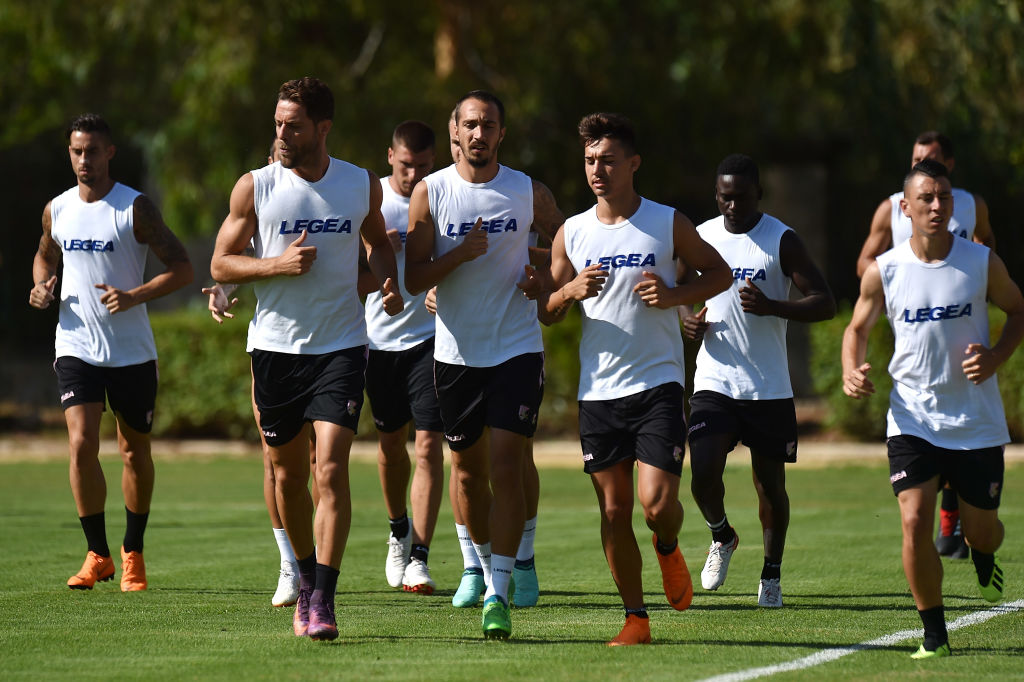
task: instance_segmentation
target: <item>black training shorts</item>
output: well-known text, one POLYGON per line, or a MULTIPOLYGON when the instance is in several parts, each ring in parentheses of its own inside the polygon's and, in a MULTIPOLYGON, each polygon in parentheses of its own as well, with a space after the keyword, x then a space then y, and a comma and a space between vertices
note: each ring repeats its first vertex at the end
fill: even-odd
POLYGON ((690 399, 690 425, 688 435, 692 453, 696 440, 711 435, 726 435, 731 441, 730 451, 740 441, 758 455, 790 463, 795 462, 797 457, 797 427, 794 402, 791 398, 763 400, 738 400, 713 391, 697 391, 690 399))
POLYGON ((412 420, 416 430, 442 432, 443 428, 437 394, 434 386, 433 365, 434 338, 432 337, 412 348, 400 351, 370 350, 366 371, 366 390, 376 428, 383 433, 392 433, 412 420))
POLYGON ((103 367, 90 364, 71 356, 63 356, 56 359, 54 367, 57 377, 61 406, 65 409, 74 405, 109 402, 111 410, 132 430, 146 434, 151 432, 158 381, 157 362, 153 360, 140 364, 118 367, 103 367))
POLYGON ((940 487, 948 482, 965 502, 980 509, 997 509, 1000 503, 1004 471, 1004 446, 998 446, 973 450, 951 450, 938 447, 921 438, 908 435, 897 435, 886 440, 890 467, 890 480, 895 494, 918 485, 938 476, 940 487))

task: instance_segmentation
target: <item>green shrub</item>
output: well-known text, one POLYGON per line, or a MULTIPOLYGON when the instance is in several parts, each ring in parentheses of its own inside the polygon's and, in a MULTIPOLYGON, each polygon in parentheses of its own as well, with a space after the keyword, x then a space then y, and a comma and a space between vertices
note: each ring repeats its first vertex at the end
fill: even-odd
MULTIPOLYGON (((881 317, 869 337, 867 360, 872 366, 870 377, 875 384, 876 392, 872 397, 852 400, 842 392, 841 346, 843 333, 851 318, 852 309, 845 305, 832 320, 811 325, 811 370, 815 389, 828 405, 827 427, 837 429, 847 436, 860 440, 877 440, 885 438, 886 416, 892 383, 887 371, 888 363, 892 355, 894 344, 892 331, 886 319, 881 317)), ((1017 441, 1024 433, 1024 355, 1018 350, 1000 369, 997 376, 1011 435, 1017 441)), ((990 308, 991 339, 996 340, 999 336, 1005 317, 998 309, 990 308)))

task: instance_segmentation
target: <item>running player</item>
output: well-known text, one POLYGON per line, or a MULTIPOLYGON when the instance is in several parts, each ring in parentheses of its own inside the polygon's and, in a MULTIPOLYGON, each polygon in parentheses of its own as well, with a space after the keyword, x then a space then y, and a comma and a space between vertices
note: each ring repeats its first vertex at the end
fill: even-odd
POLYGON ((796 233, 777 219, 758 210, 762 192, 757 164, 748 155, 734 154, 725 158, 717 168, 716 199, 721 215, 696 227, 700 236, 717 249, 731 268, 734 285, 708 301, 697 315, 684 315, 684 331, 689 339, 704 340, 697 356, 690 415, 691 490, 713 536, 701 577, 702 588, 716 591, 725 581, 730 559, 739 542, 725 512, 723 475, 728 454, 741 441, 750 448, 754 484, 758 497, 765 559, 758 589, 759 606, 782 607, 780 571, 789 519, 789 500, 785 486, 785 463, 797 461, 796 417, 787 358, 786 337, 787 321, 814 322, 832 318, 836 305, 827 283, 796 233), (790 301, 791 284, 795 284, 803 297, 790 301))
POLYGON ((552 279, 557 291, 540 295, 542 321, 548 324, 563 319, 572 302, 581 301, 583 324, 580 348, 579 419, 584 471, 590 474, 601 512, 601 532, 605 555, 626 611, 625 625, 609 646, 649 643, 651 638, 642 585, 642 558, 632 527, 634 465, 637 470, 637 492, 661 569, 665 594, 673 609, 686 610, 693 597, 692 582, 677 540, 684 516, 678 495, 685 439, 683 403, 683 352, 675 306, 709 298, 727 287, 730 280, 727 265, 709 244, 703 241, 687 218, 674 209, 644 199, 634 189, 633 178, 640 164, 632 124, 622 115, 598 113, 584 117, 579 126, 587 180, 598 201, 592 209, 568 219, 555 236, 552 248, 552 279), (692 283, 675 287, 677 258, 701 273, 692 283))
MULTIPOLYGON (((428 567, 429 546, 435 529, 443 488, 443 429, 433 378, 434 320, 424 305, 425 294, 410 296, 399 278, 399 286, 405 302, 404 310, 393 318, 382 310, 380 292, 369 293, 364 304, 370 345, 366 376, 366 389, 378 434, 378 469, 390 526, 385 572, 390 586, 429 595, 436 588, 428 567), (414 424, 416 464, 410 496, 413 514, 410 520, 406 500, 410 482, 410 459, 406 446, 410 421, 414 424)), ((382 210, 388 234, 394 247, 400 276, 404 269, 404 244, 408 226, 409 197, 420 180, 431 171, 434 163, 435 137, 430 127, 419 121, 405 121, 395 128, 387 156, 393 174, 380 180, 383 197, 382 210)))
POLYGON ((412 192, 406 250, 406 285, 411 294, 437 286, 435 384, 458 478, 458 503, 481 560, 487 586, 482 620, 485 637, 507 638, 511 631, 507 593, 526 519, 524 477, 526 440, 534 434, 543 388, 543 349, 535 302, 529 301, 517 287, 528 266, 528 231, 551 232, 563 220, 548 189, 519 172, 498 164, 497 151, 505 134, 503 105, 494 94, 478 90, 465 95, 457 105, 457 128, 461 154, 455 164, 426 177, 412 192))
POLYGON ((106 482, 99 460, 99 431, 106 400, 114 414, 123 466, 121 481, 126 513, 126 529, 121 551, 121 591, 146 590, 147 582, 143 552, 154 482, 150 437, 157 386, 156 350, 145 303, 189 284, 194 273, 185 250, 148 197, 111 179, 109 165, 116 152, 108 123, 93 113, 74 118, 67 132, 70 161, 78 184, 49 201, 42 214, 43 233, 33 263, 34 284, 29 297, 30 306, 45 310, 54 300, 58 266, 63 261, 54 367, 69 435, 70 483, 89 550, 81 569, 66 582, 71 589, 92 589, 96 582, 113 579, 115 570, 106 538, 105 519, 106 482), (167 269, 147 281, 143 281, 146 256, 151 251, 167 269))
POLYGON ((368 263, 381 286, 383 307, 393 315, 402 310, 395 259, 380 212, 381 188, 375 174, 329 156, 325 147, 334 112, 333 94, 323 81, 307 77, 282 84, 274 117, 281 162, 242 175, 232 192, 229 213, 218 234, 210 270, 216 281, 232 283, 254 281, 257 303, 247 345, 252 361, 255 400, 274 469, 278 509, 299 564, 300 588, 293 623, 295 635, 328 640, 338 637, 334 608, 336 584, 351 521, 348 458, 361 407, 367 342, 363 309, 357 293, 359 243, 365 243, 368 263), (316 553, 310 499, 306 489, 309 477, 308 445, 311 424, 317 438, 315 475, 320 496, 315 519, 316 553), (242 255, 251 239, 255 244, 255 257, 242 255))
POLYGON ((954 207, 953 191, 943 164, 929 159, 915 165, 904 183, 903 213, 912 219, 912 237, 878 258, 864 273, 859 296, 842 342, 843 392, 856 399, 875 392, 865 358, 869 333, 881 314, 886 314, 895 336, 895 351, 888 368, 893 381, 887 427, 890 480, 899 504, 903 533, 902 556, 904 570, 924 628, 924 642, 912 658, 929 658, 950 655, 942 595, 943 566, 931 538, 937 492, 943 481, 949 481, 958 494, 963 532, 970 546, 982 597, 997 603, 1003 595, 1003 573, 995 553, 1003 541, 1004 527, 998 516, 1004 469, 1003 450, 1009 438, 995 372, 1024 338, 1024 298, 999 257, 990 249, 953 236, 947 229, 954 207), (987 300, 1007 314, 999 341, 990 347, 987 300))
MULTIPOLYGON (((274 474, 269 449, 261 431, 259 431, 262 449, 264 474, 263 485, 263 493, 280 557, 280 566, 277 587, 272 597, 272 605, 276 607, 293 606, 298 599, 299 579, 298 564, 277 509, 274 474)), ((235 316, 229 311, 238 302, 238 298, 229 298, 238 286, 234 284, 224 285, 217 283, 210 287, 203 288, 201 292, 209 296, 208 308, 212 317, 218 324, 222 324, 223 319, 231 319, 235 316)), ((276 136, 271 145, 267 161, 268 165, 278 161, 277 141, 276 136)), ((310 448, 311 468, 315 462, 315 444, 311 438, 310 448)), ((259 427, 259 411, 253 399, 252 404, 253 414, 259 427)), ((314 478, 313 489, 313 503, 317 501, 314 478)))
MULTIPOLYGON (((881 202, 873 217, 870 231, 857 261, 857 272, 859 278, 876 257, 891 247, 909 239, 911 232, 911 222, 899 207, 904 192, 897 192, 881 202)), ((949 230, 956 235, 995 249, 995 238, 989 222, 988 208, 983 198, 962 189, 953 188, 954 201, 953 214, 949 223, 949 230)), ((940 507, 940 523, 935 542, 941 555, 965 560, 969 552, 960 528, 956 492, 946 484, 942 491, 940 507)), ((923 159, 933 159, 943 164, 952 173, 955 161, 952 140, 937 131, 926 131, 918 136, 913 147, 911 168, 923 159)))

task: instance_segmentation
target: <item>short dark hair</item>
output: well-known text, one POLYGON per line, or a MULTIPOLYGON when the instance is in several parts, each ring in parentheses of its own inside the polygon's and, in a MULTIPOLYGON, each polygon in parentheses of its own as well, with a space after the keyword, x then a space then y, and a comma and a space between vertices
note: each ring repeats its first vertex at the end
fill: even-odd
POLYGON ((613 113, 597 112, 583 117, 579 123, 578 130, 581 142, 585 148, 606 138, 618 141, 625 149, 629 155, 635 155, 637 150, 635 130, 631 121, 624 115, 613 113))
POLYGON ((915 165, 905 177, 904 184, 904 191, 915 176, 920 175, 924 175, 933 178, 948 178, 948 170, 946 166, 937 160, 931 159, 925 159, 915 165))
POLYGON ((281 85, 278 95, 278 101, 290 101, 302 105, 310 119, 317 123, 324 120, 333 120, 334 110, 334 99, 330 88, 322 81, 314 77, 302 77, 304 78, 289 80, 281 85))
POLYGON ((78 116, 71 121, 66 131, 66 136, 69 141, 74 132, 100 133, 101 135, 105 136, 108 142, 112 142, 112 135, 111 130, 107 122, 99 115, 92 113, 85 113, 78 116))
POLYGON ((944 159, 954 158, 954 147, 951 139, 945 135, 937 131, 932 130, 920 133, 915 141, 915 145, 931 145, 935 143, 939 144, 944 159))
POLYGON ((746 177, 754 182, 755 184, 760 185, 759 174, 759 168, 756 162, 750 156, 738 153, 727 155, 719 164, 716 171, 716 176, 722 176, 726 175, 746 177))
POLYGON ((503 104, 497 96, 487 91, 478 89, 470 91, 461 97, 457 102, 455 108, 455 120, 458 124, 462 103, 469 99, 477 99, 495 105, 499 113, 499 126, 503 128, 505 125, 505 109, 503 104))
POLYGON ((392 138, 392 147, 404 146, 412 153, 419 153, 435 147, 435 135, 432 129, 426 123, 416 120, 408 120, 399 124, 394 130, 392 138))

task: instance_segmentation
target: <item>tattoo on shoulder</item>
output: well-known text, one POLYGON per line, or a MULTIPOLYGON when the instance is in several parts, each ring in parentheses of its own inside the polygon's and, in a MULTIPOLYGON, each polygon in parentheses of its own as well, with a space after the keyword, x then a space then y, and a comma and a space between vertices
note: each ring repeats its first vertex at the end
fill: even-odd
POLYGON ((157 257, 166 264, 188 260, 187 253, 181 243, 164 222, 160 212, 149 198, 144 195, 139 195, 133 205, 133 228, 135 237, 139 243, 147 244, 157 257))

